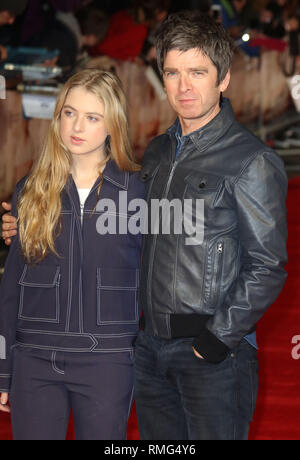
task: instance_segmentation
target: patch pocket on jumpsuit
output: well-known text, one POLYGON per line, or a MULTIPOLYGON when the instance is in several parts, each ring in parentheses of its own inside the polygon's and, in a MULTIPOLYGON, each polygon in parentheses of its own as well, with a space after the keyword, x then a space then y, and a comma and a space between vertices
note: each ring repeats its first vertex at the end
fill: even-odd
POLYGON ((31 321, 55 323, 59 324, 60 314, 60 301, 59 296, 60 292, 60 267, 56 266, 50 266, 42 265, 32 266, 26 265, 19 281, 20 289, 19 319, 26 321, 31 321))
POLYGON ((107 269, 97 268, 97 325, 122 324, 133 324, 138 323, 139 319, 138 293, 140 273, 140 269, 107 269))

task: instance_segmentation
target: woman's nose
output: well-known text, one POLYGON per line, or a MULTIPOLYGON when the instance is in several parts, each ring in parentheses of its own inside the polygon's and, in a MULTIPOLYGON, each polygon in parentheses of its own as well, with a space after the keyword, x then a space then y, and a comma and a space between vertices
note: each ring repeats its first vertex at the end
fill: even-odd
POLYGON ((77 132, 82 132, 84 129, 84 119, 81 117, 77 117, 74 122, 74 130, 77 132))

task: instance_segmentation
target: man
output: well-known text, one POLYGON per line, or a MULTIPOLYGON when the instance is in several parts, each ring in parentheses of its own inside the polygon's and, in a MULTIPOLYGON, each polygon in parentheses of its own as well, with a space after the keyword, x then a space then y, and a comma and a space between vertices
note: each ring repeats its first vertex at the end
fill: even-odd
MULTIPOLYGON (((141 178, 147 184, 149 200, 204 200, 204 240, 200 244, 188 245, 186 235, 170 234, 149 235, 145 240, 143 251, 140 300, 143 311, 142 331, 137 339, 135 365, 135 392, 139 425, 142 439, 196 440, 247 439, 257 395, 257 358, 255 330, 256 323, 279 295, 285 281, 286 245, 287 234, 285 205, 287 182, 283 164, 276 154, 236 122, 230 103, 221 97, 229 83, 233 44, 221 25, 214 23, 212 19, 192 13, 171 15, 161 26, 157 34, 157 56, 169 100, 179 119, 166 133, 151 142, 144 156, 141 178)), ((193 208, 193 220, 197 216, 193 208)))
MULTIPOLYGON (((14 23, 17 16, 22 14, 27 6, 28 0, 1 0, 0 5, 0 27, 7 25, 11 25, 14 23)), ((7 49, 0 44, 0 61, 7 59, 7 49)), ((0 39, 1 41, 1 36, 0 39)))
MULTIPOLYGON (((276 154, 236 122, 229 101, 221 97, 230 82, 230 68, 233 48, 231 40, 221 25, 215 23, 211 18, 193 13, 182 13, 169 16, 162 24, 157 34, 158 63, 163 75, 166 91, 171 105, 178 115, 178 120, 166 133, 151 142, 144 156, 141 178, 147 186, 149 205, 155 200, 175 201, 190 205, 187 215, 203 229, 202 236, 187 238, 189 232, 158 232, 146 236, 143 249, 140 300, 143 311, 140 334, 136 343, 135 380, 137 411, 141 438, 145 440, 216 440, 247 439, 257 395, 257 348, 255 332, 256 323, 277 297, 285 281, 286 243, 287 234, 285 205, 287 182, 283 164, 276 154), (196 202, 205 214, 198 215, 196 202)), ((11 217, 5 215, 4 238, 12 236, 15 225, 11 217)), ((151 217, 157 222, 158 214, 151 217)))

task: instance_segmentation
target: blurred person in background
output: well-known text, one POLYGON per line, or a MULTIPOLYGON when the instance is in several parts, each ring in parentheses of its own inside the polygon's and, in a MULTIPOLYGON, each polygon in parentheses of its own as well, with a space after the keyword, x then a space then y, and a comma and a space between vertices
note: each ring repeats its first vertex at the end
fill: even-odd
POLYGON ((260 19, 261 29, 264 34, 270 37, 275 38, 282 39, 286 35, 286 31, 285 24, 293 14, 296 4, 293 0, 271 0, 266 6, 260 13, 260 19))
POLYGON ((134 0, 132 9, 121 10, 112 15, 108 32, 106 37, 102 43, 90 51, 94 56, 101 55, 108 56, 114 59, 127 60, 134 60, 139 57, 141 53, 146 40, 149 35, 167 16, 170 5, 170 0, 134 0))
POLYGON ((300 1, 296 1, 298 2, 294 2, 293 8, 291 9, 291 13, 289 17, 286 20, 284 25, 287 32, 290 32, 295 31, 299 32, 300 26, 300 1))
POLYGON ((53 12, 60 11, 67 13, 73 12, 90 3, 90 0, 87 1, 83 0, 28 0, 28 6, 21 28, 20 40, 22 45, 26 45, 32 39, 42 33, 42 31, 48 27, 50 19, 53 15, 53 12))
POLYGON ((4 25, 9 25, 13 24, 17 16, 23 13, 26 8, 28 1, 29 0, 1 0, 0 7, 0 28, 4 25))
MULTIPOLYGON (((36 33, 32 37, 28 38, 22 43, 28 46, 44 47, 53 50, 57 49, 60 53, 56 64, 62 67, 72 69, 80 59, 83 51, 85 47, 93 46, 101 42, 105 36, 108 28, 109 22, 107 14, 99 9, 89 5, 90 1, 74 0, 70 0, 65 3, 52 0, 48 0, 44 2, 44 7, 41 11, 43 18, 43 26, 41 31, 36 33)), ((28 37, 25 26, 23 37, 28 37)))
POLYGON ((21 15, 27 7, 28 0, 1 0, 0 5, 0 29, 1 27, 0 36, 0 61, 7 59, 7 50, 5 46, 8 45, 10 33, 9 28, 13 25, 15 21, 17 16, 21 15))
POLYGON ((259 23, 259 19, 256 12, 253 7, 253 1, 249 0, 215 0, 212 4, 221 6, 221 15, 222 23, 232 38, 237 41, 237 44, 241 50, 250 56, 255 56, 259 55, 259 49, 251 47, 248 42, 241 39, 245 32, 250 30, 256 29, 259 23))
POLYGON ((253 7, 253 2, 250 0, 217 0, 212 3, 215 5, 220 5, 222 13, 222 20, 223 26, 227 29, 231 36, 235 39, 239 38, 244 30, 248 28, 255 28, 258 23, 258 18, 256 13, 253 7))

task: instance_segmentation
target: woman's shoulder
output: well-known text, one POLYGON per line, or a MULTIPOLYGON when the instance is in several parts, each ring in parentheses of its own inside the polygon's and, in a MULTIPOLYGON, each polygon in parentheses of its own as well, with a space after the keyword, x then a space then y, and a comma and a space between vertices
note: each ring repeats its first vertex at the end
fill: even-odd
POLYGON ((12 204, 16 206, 16 204, 18 200, 21 195, 27 180, 29 176, 29 174, 27 174, 27 175, 20 179, 17 183, 14 190, 12 198, 12 204))
POLYGON ((115 161, 111 160, 107 164, 103 172, 103 177, 110 182, 120 189, 126 191, 130 192, 133 196, 140 197, 144 197, 145 191, 144 185, 140 179, 140 171, 135 171, 121 170, 117 165, 115 161))
POLYGON ((23 189, 29 176, 29 174, 27 174, 18 181, 15 187, 15 191, 18 193, 22 192, 23 189))
POLYGON ((138 196, 139 195, 144 196, 145 192, 145 184, 142 182, 141 177, 141 171, 138 171, 134 172, 129 172, 128 175, 129 180, 128 181, 128 187, 129 191, 130 189, 136 191, 138 196))
POLYGON ((19 199, 21 195, 26 182, 28 178, 28 174, 18 181, 16 185, 13 193, 11 203, 12 201, 12 215, 17 216, 17 204, 19 199))

